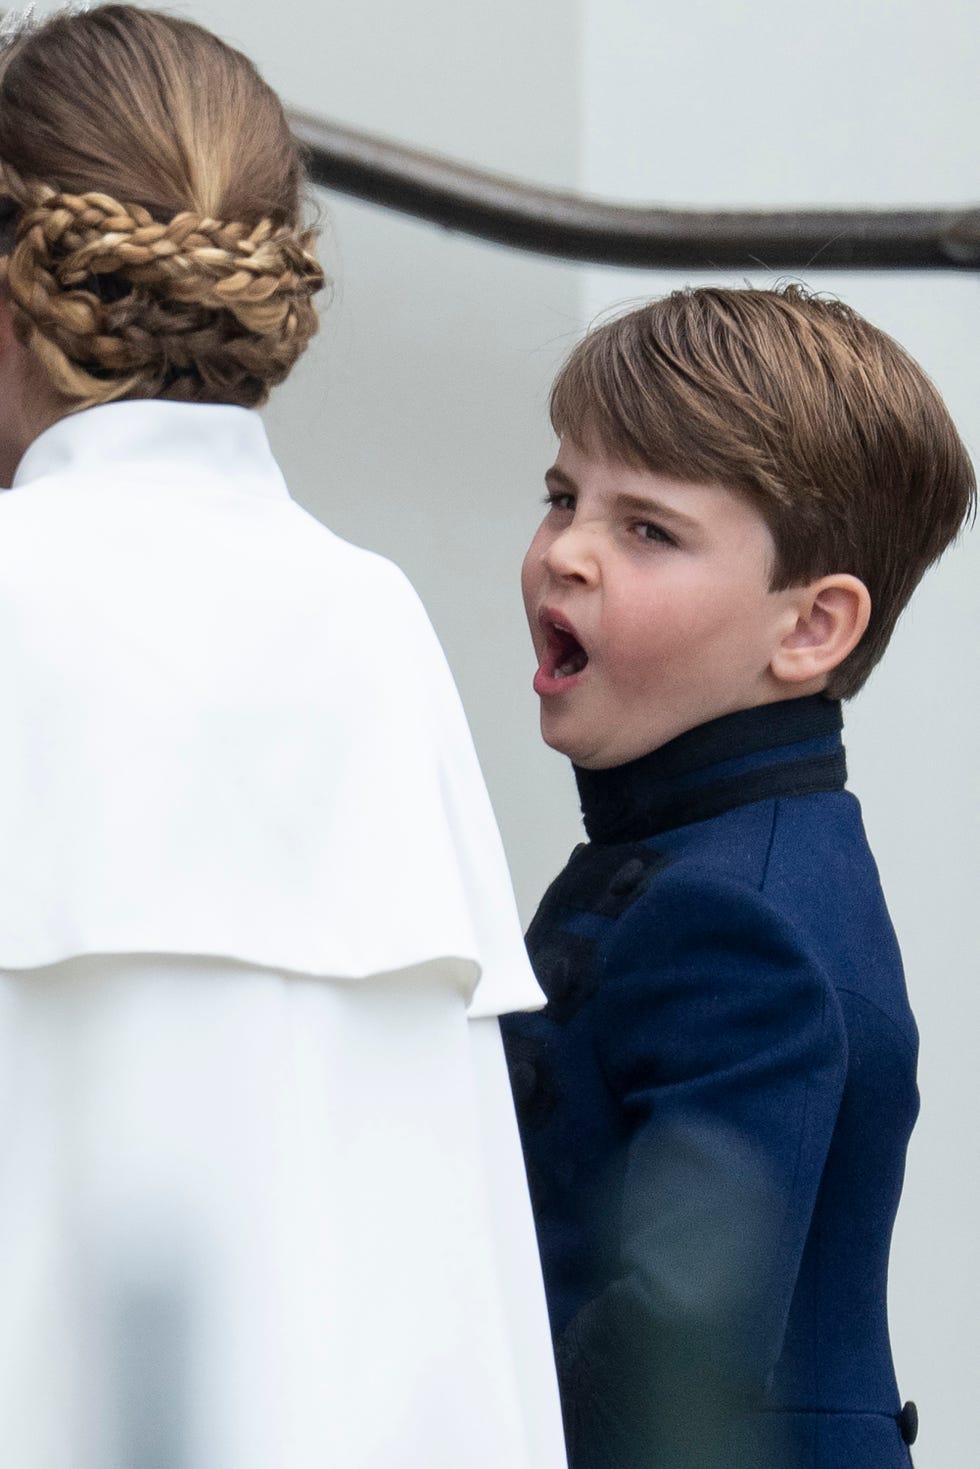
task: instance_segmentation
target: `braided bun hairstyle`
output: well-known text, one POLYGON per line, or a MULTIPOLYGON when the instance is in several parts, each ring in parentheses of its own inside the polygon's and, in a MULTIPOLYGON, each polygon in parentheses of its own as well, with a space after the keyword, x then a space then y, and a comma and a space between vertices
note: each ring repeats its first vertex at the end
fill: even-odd
POLYGON ((318 327, 313 297, 325 281, 312 250, 314 233, 302 224, 304 175, 280 102, 246 57, 194 23, 127 5, 108 5, 83 13, 62 13, 11 42, 0 54, 0 286, 11 302, 16 334, 40 365, 49 383, 76 409, 124 398, 159 398, 256 406, 284 379, 318 327))

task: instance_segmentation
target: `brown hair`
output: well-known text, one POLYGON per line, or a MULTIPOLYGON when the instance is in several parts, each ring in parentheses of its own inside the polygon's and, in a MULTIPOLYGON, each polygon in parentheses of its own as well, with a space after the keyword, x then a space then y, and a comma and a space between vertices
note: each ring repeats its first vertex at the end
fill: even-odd
POLYGON ((75 409, 120 398, 158 397, 256 406, 285 377, 317 328, 313 295, 325 282, 312 250, 313 232, 302 225, 304 173, 280 103, 248 59, 194 23, 127 5, 107 5, 86 13, 60 14, 13 40, 0 55, 0 195, 4 195, 7 243, 0 246, 0 277, 13 307, 15 329, 54 386, 75 409))
POLYGON ((551 413, 555 430, 620 461, 691 482, 715 482, 747 495, 761 512, 776 543, 771 590, 801 585, 835 571, 853 574, 866 584, 872 600, 871 621, 861 642, 830 676, 826 694, 844 699, 858 690, 882 655, 902 610, 927 567, 941 555, 973 509, 976 487, 971 462, 937 390, 903 348, 840 301, 813 297, 797 284, 774 290, 701 288, 679 291, 601 325, 573 350, 552 390, 551 413))

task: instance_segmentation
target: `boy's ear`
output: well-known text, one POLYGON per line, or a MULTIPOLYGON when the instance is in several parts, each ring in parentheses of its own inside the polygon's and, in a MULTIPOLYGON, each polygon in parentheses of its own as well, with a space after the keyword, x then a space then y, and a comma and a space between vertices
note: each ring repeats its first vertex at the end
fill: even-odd
POLYGON ((871 610, 870 594, 863 582, 853 575, 841 573, 828 575, 793 591, 789 611, 793 616, 793 623, 779 641, 770 664, 772 675, 781 682, 796 685, 817 682, 821 687, 829 675, 855 647, 867 628, 871 610))

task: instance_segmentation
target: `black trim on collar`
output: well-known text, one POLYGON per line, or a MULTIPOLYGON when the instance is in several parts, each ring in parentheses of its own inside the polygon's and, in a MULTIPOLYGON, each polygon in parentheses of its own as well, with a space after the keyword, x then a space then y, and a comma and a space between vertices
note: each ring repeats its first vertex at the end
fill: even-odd
POLYGON ((592 842, 606 843, 642 840, 681 825, 707 819, 753 801, 844 789, 846 778, 845 755, 839 738, 843 723, 840 704, 817 695, 735 712, 686 732, 662 747, 621 766, 596 770, 574 767, 587 834, 592 842), (833 749, 796 760, 785 757, 767 763, 765 753, 836 736, 833 749), (760 757, 757 767, 713 780, 710 768, 755 755, 760 757), (705 777, 682 790, 675 788, 679 779, 701 774, 705 777))

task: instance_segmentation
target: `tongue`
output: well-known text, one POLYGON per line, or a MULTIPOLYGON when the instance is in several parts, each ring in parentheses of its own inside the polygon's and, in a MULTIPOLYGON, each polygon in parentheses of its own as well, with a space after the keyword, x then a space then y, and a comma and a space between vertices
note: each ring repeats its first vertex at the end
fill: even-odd
POLYGON ((560 661, 556 662, 554 676, 558 678, 569 677, 579 672, 585 667, 588 660, 586 652, 576 643, 573 648, 563 650, 559 657, 560 661))
POLYGON ((559 679, 572 676, 582 670, 588 661, 588 657, 585 651, 574 635, 564 629, 554 627, 550 645, 550 660, 553 670, 552 676, 559 679))

